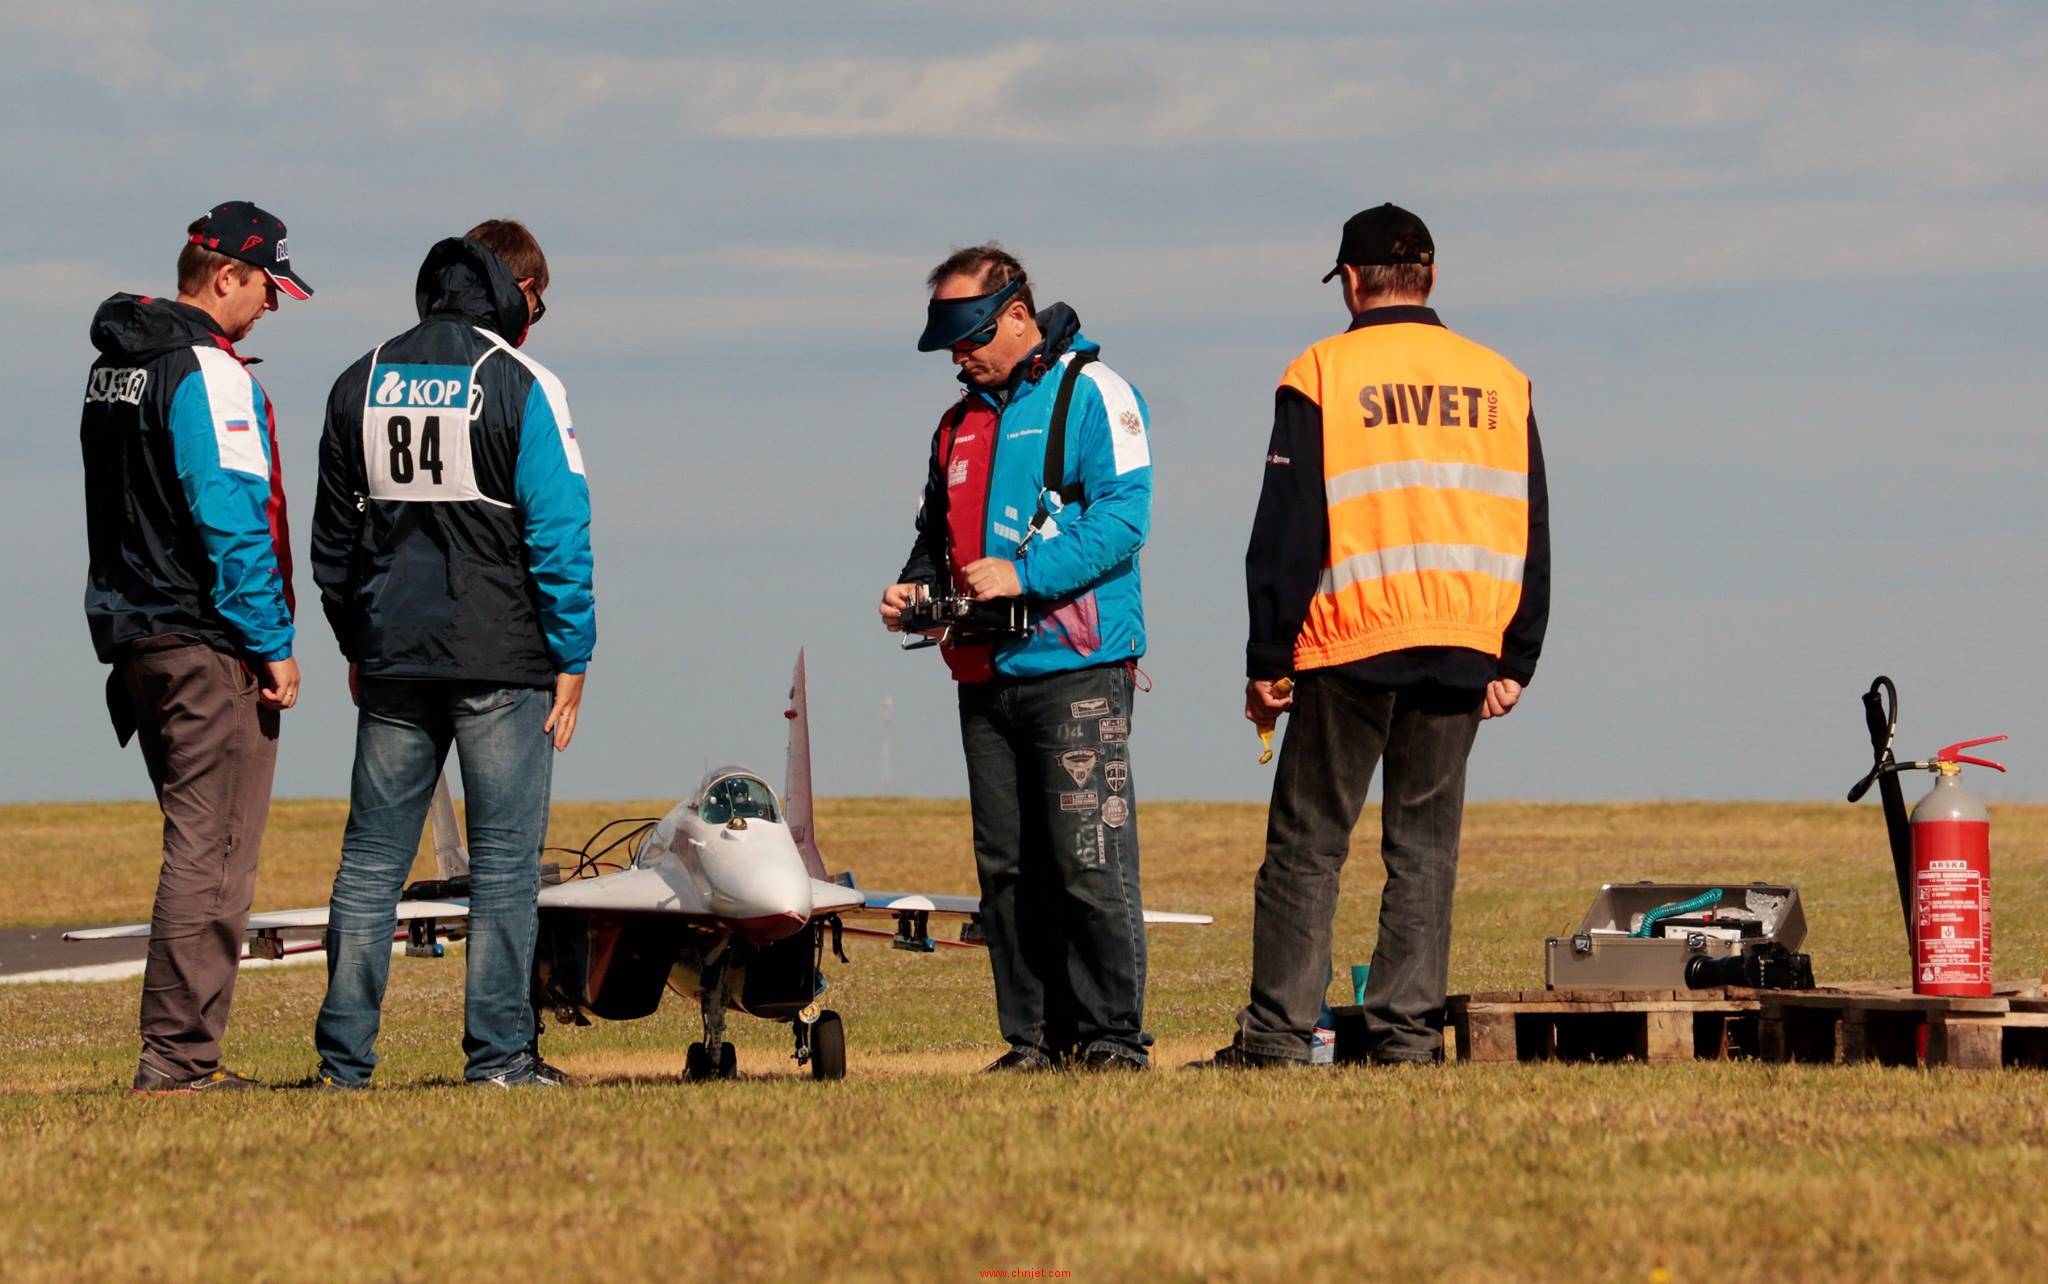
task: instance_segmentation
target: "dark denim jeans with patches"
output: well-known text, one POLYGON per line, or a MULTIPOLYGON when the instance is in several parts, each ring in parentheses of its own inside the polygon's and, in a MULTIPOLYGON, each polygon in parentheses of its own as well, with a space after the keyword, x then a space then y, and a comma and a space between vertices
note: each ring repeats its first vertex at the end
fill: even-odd
POLYGON ((1380 689, 1328 670, 1299 673, 1272 794, 1264 862, 1256 878, 1251 1002, 1240 1012, 1236 1044, 1248 1051, 1307 1061, 1311 1032, 1331 977, 1332 929, 1342 871, 1376 765, 1384 764, 1381 855, 1387 873, 1363 1011, 1370 1056, 1377 1061, 1428 1061, 1441 1053, 1440 1014, 1446 1000, 1454 894, 1468 757, 1478 729, 1481 692, 1435 688, 1380 689))
POLYGON ((1138 817, 1128 749, 1132 717, 1132 679, 1127 665, 1119 664, 1030 679, 1002 678, 959 686, 959 705, 969 784, 982 918, 992 967, 1000 1031, 1011 1045, 1057 1057, 1070 1052, 1106 1051, 1148 1064, 1150 1037, 1142 1030, 1147 946, 1140 899, 1138 817))

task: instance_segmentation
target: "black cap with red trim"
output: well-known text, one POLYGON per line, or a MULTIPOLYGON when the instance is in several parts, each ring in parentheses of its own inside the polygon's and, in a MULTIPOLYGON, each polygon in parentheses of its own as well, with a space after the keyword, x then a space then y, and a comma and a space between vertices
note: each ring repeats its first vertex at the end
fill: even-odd
POLYGON ((190 234, 189 241, 211 251, 264 269, 279 291, 299 301, 310 298, 314 290, 291 268, 285 224, 273 215, 250 202, 230 201, 214 207, 208 214, 201 231, 190 234))

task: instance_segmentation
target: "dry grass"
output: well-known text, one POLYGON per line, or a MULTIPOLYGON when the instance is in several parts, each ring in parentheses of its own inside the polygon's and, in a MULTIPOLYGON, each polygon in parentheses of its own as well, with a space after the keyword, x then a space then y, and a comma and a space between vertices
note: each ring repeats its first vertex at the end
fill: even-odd
MULTIPOLYGON (((0 1131, 23 1197, 0 1226, 0 1273, 11 1278, 466 1275, 975 1278, 984 1270, 1049 1267, 1082 1278, 1643 1278, 1662 1265, 1675 1280, 2037 1278, 2047 1256, 2048 1080, 2030 1071, 1985 1075, 1744 1065, 1561 1067, 992 1081, 967 1073, 995 1049, 985 961, 971 952, 908 956, 868 942, 832 974, 831 1002, 848 1016, 852 1079, 822 1086, 791 1076, 783 1029, 740 1020, 741 1083, 675 1085, 687 1013, 550 1035, 550 1057, 595 1083, 566 1093, 481 1095, 459 1087, 460 965, 402 960, 395 968, 378 1090, 364 1096, 134 1102, 116 1091, 133 1065, 134 984, 0 987, 0 1131)), ((1898 973, 1898 909, 1874 806, 1476 806, 1468 819, 1453 980, 1460 989, 1539 985, 1541 937, 1569 928, 1603 879, 1783 879, 1801 884, 1823 980, 1898 973)), ((1148 902, 1216 913, 1216 928, 1155 930, 1150 1015, 1165 1065, 1221 1043, 1247 980, 1251 873, 1261 851, 1261 808, 1154 804, 1144 812, 1148 902)), ((0 923, 100 921, 146 913, 156 820, 149 807, 0 808, 0 923)), ((873 885, 969 890, 965 809, 957 803, 835 800, 820 810, 829 855, 873 885)), ((303 967, 245 977, 230 1045, 238 1065, 275 1080, 305 1073, 321 971, 303 967)), ((2048 958, 2041 932, 2048 808, 2000 808, 1995 821, 2001 973, 2037 976, 2048 958)), ((277 807, 259 904, 319 903, 331 873, 341 805, 290 801, 277 807)), ((1370 953, 1376 880, 1371 816, 1339 929, 1340 965, 1370 953)), ((558 806, 553 840, 576 842, 605 817, 653 812, 623 804, 558 806)))

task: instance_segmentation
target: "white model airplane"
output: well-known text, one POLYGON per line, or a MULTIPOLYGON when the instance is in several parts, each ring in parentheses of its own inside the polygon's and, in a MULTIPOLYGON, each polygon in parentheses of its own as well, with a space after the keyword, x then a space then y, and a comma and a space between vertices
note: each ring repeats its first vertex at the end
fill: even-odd
MULTIPOLYGON (((683 1078, 690 1081, 734 1076, 737 1058, 723 1036, 727 1011, 791 1023, 797 1062, 821 1080, 845 1076, 845 1035, 840 1015, 817 1005, 826 985, 821 970, 827 946, 843 962, 842 935, 889 937, 895 948, 923 952, 982 944, 976 896, 866 891, 855 886, 850 872, 829 878, 814 835, 804 656, 800 651, 790 693, 786 788, 780 800, 759 774, 738 766, 708 771, 689 799, 594 854, 595 834, 562 880, 541 888, 533 989, 536 1011, 551 1010, 559 1022, 587 1025, 591 1016, 620 1021, 651 1016, 668 988, 700 1002, 704 1037, 688 1047, 683 1078), (929 929, 933 917, 962 920, 959 941, 935 939, 929 929), (598 873, 602 856, 621 845, 630 851, 622 869, 598 873), (893 919, 893 930, 859 925, 860 920, 893 919)), ((467 912, 467 862, 444 772, 430 810, 439 879, 414 883, 396 909, 410 954, 439 955, 443 938, 457 936, 467 912)), ((253 914, 248 923, 251 956, 274 958, 319 944, 282 941, 285 930, 325 927, 325 907, 253 914)), ((66 941, 148 937, 148 923, 66 932, 66 941)), ((1146 923, 1210 924, 1210 915, 1146 911, 1146 923)))

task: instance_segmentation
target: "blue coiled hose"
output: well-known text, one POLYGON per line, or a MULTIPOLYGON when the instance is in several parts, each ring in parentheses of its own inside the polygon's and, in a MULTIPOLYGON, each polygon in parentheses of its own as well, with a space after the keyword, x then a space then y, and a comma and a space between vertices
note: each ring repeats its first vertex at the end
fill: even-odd
POLYGON ((1669 903, 1656 907, 1644 914, 1641 924, 1629 935, 1634 938, 1649 938, 1658 924, 1665 920, 1714 907, 1721 901, 1724 895, 1724 889, 1716 888, 1687 900, 1669 903))

